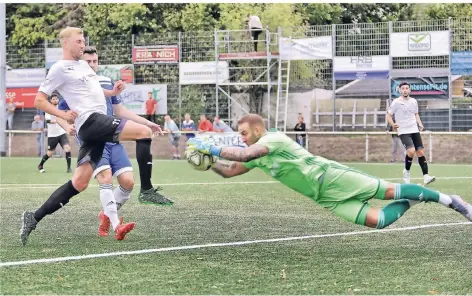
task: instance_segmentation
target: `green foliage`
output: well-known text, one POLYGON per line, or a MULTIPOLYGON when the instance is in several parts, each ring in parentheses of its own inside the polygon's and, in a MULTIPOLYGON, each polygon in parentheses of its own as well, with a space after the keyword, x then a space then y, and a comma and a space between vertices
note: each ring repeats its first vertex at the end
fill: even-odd
POLYGON ((303 9, 306 15, 308 24, 311 25, 317 25, 336 24, 341 22, 341 18, 343 10, 340 4, 332 4, 322 3, 320 4, 306 4, 301 6, 300 9, 303 9))
POLYGON ((472 17, 472 5, 464 3, 450 3, 446 4, 442 3, 440 4, 430 4, 426 7, 425 16, 426 19, 446 19, 450 17, 456 17, 454 18, 463 17, 472 17))

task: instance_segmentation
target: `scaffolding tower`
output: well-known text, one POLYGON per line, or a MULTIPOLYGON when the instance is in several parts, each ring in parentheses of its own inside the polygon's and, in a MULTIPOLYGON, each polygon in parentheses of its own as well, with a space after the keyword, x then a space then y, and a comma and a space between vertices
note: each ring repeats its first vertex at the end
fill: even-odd
POLYGON ((271 33, 267 28, 262 30, 261 34, 263 37, 255 41, 252 39, 250 30, 215 30, 214 34, 215 42, 215 53, 217 69, 216 74, 216 115, 219 113, 218 107, 220 98, 220 93, 228 99, 228 113, 231 117, 231 105, 235 104, 239 106, 244 112, 249 113, 248 109, 241 105, 238 101, 231 97, 230 91, 225 91, 222 86, 244 87, 245 86, 265 86, 267 89, 267 127, 271 129, 271 88, 277 86, 277 94, 275 128, 281 128, 286 121, 286 114, 283 118, 281 111, 286 113, 287 107, 287 101, 280 103, 280 99, 285 95, 288 99, 289 62, 281 60, 278 50, 279 33, 271 33), (224 67, 228 67, 229 71, 229 79, 222 81, 218 77, 218 72, 224 67), (227 65, 221 65, 221 61, 229 63, 227 65), (274 70, 271 77, 271 69, 275 69, 274 70))

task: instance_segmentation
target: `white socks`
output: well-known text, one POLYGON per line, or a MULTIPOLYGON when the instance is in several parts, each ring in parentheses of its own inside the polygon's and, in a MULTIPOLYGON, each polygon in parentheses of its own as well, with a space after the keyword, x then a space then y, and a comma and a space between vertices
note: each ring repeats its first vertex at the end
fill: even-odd
POLYGON ((100 198, 104 211, 105 215, 109 218, 112 225, 114 231, 119 225, 120 223, 118 216, 118 211, 117 206, 112 189, 113 189, 113 185, 111 184, 102 184, 99 186, 100 190, 100 198))
POLYGON ((130 199, 130 194, 132 190, 132 189, 129 190, 124 188, 119 185, 114 191, 114 198, 116 202, 117 206, 117 210, 119 211, 124 204, 130 199))
POLYGON ((447 207, 449 207, 449 206, 452 202, 452 201, 451 197, 445 194, 441 193, 439 193, 439 200, 438 202, 443 205, 447 207))

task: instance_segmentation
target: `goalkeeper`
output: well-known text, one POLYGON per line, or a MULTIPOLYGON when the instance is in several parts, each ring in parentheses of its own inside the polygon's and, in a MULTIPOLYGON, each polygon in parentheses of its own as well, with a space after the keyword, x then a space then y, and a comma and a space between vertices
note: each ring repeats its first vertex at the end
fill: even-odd
POLYGON ((263 119, 257 114, 248 114, 238 121, 238 130, 243 140, 249 147, 245 148, 237 147, 219 147, 199 138, 193 138, 189 140, 187 149, 195 149, 203 153, 213 155, 232 162, 218 160, 213 169, 216 173, 226 178, 232 177, 246 173, 252 169, 258 167, 278 181, 296 191, 310 198, 339 217, 351 222, 370 227, 385 228, 400 218, 406 211, 418 202, 436 202, 453 209, 472 222, 472 206, 456 195, 448 195, 414 184, 394 184, 366 174, 333 161, 313 155, 300 146, 283 133, 267 133, 263 119), (374 208, 367 202, 372 198, 393 201, 381 209, 374 208))

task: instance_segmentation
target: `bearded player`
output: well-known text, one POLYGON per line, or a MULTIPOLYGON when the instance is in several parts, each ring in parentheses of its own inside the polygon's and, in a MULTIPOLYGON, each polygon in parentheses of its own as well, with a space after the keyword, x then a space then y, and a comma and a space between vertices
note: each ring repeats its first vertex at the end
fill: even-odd
POLYGON ((296 143, 283 133, 268 133, 262 117, 255 114, 247 114, 238 123, 238 130, 243 140, 249 147, 245 148, 237 147, 219 147, 207 141, 197 138, 189 139, 187 149, 195 149, 202 153, 212 155, 230 161, 229 163, 219 160, 212 169, 218 174, 226 178, 244 174, 257 167, 261 169, 266 173, 290 188, 310 198, 339 217, 354 223, 380 229, 385 228, 397 220, 409 209, 418 202, 436 202, 453 209, 472 222, 472 206, 456 195, 448 195, 414 184, 394 184, 366 174, 333 161, 312 154, 296 143), (368 202, 371 198, 394 201, 380 209, 374 208, 368 202))

